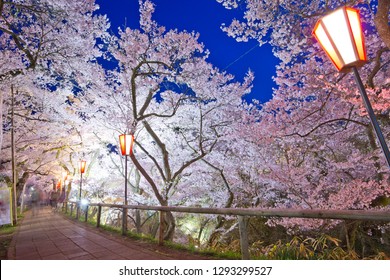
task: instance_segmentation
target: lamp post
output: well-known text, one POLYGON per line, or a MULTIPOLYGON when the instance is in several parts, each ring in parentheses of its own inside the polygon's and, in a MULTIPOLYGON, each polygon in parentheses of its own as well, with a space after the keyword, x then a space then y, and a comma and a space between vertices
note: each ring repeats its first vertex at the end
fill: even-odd
POLYGON ((78 207, 76 215, 76 219, 78 219, 79 215, 80 208, 81 204, 81 198, 82 184, 82 180, 83 174, 85 171, 86 165, 86 161, 84 160, 80 160, 79 164, 80 178, 80 185, 79 192, 78 203, 78 207))
POLYGON ((363 84, 360 77, 357 67, 364 65, 367 60, 363 34, 358 10, 344 6, 323 17, 316 23, 313 34, 339 72, 347 72, 352 69, 357 84, 366 109, 375 132, 389 167, 390 167, 390 152, 375 115, 363 84))
POLYGON ((82 185, 82 178, 83 174, 85 171, 86 166, 86 162, 85 160, 81 160, 79 163, 80 177, 80 182, 79 197, 79 201, 81 201, 81 197, 82 185))
MULTIPOLYGON (((131 134, 121 134, 119 137, 119 141, 121 150, 121 154, 125 156, 125 199, 124 203, 126 207, 128 205, 127 196, 127 164, 128 156, 131 155, 134 141, 134 136, 131 134)), ((127 230, 127 208, 123 208, 122 225, 122 235, 125 235, 127 230)))

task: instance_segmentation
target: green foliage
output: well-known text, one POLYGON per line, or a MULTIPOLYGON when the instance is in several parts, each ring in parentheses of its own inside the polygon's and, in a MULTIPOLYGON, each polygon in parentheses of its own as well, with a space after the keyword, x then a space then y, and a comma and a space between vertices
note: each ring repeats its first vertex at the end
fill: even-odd
MULTIPOLYGON (((3 260, 7 259, 7 254, 8 248, 12 240, 13 236, 13 235, 16 231, 18 227, 18 225, 7 225, 4 225, 0 226, 0 259, 3 260)), ((17 214, 18 213, 17 219, 18 217, 18 224, 19 224, 22 219, 24 218, 24 214, 20 213, 20 209, 18 208, 17 214)))
POLYGON ((163 246, 166 246, 176 250, 180 250, 198 254, 205 256, 208 256, 217 259, 234 260, 241 259, 241 254, 237 252, 227 250, 223 251, 221 251, 210 248, 201 249, 196 246, 192 245, 188 246, 176 243, 175 242, 165 241, 163 246))
POLYGON ((16 230, 17 227, 12 225, 4 225, 0 226, 0 235, 4 235, 13 234, 16 230))
POLYGON ((317 239, 309 238, 304 239, 299 237, 294 237, 289 243, 283 244, 279 242, 266 248, 265 254, 268 258, 273 259, 292 259, 297 260, 301 259, 305 260, 314 259, 343 259, 346 254, 342 248, 338 247, 340 241, 327 235, 323 235, 317 239), (332 249, 329 249, 332 247, 331 244, 337 246, 332 249))
POLYGON ((100 228, 106 231, 114 233, 119 233, 117 234, 121 233, 121 229, 119 228, 106 225, 100 225, 100 228))
MULTIPOLYGON (((251 245, 251 252, 253 257, 261 259, 284 260, 355 260, 360 259, 359 255, 353 250, 344 250, 340 245, 340 240, 325 234, 324 234, 317 238, 304 238, 296 236, 286 243, 279 241, 273 244, 263 247, 259 243, 251 245)), ((370 259, 388 259, 384 252, 379 252, 377 255, 370 257, 370 259)))

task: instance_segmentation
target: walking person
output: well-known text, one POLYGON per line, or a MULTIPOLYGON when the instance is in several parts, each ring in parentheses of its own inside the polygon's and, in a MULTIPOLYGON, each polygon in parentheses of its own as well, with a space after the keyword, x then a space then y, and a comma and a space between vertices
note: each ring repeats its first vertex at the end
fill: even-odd
POLYGON ((40 200, 40 196, 39 189, 35 187, 33 187, 31 188, 32 192, 31 195, 31 199, 32 215, 34 216, 38 215, 39 209, 40 200))
POLYGON ((59 194, 57 190, 53 190, 51 193, 50 198, 52 209, 55 210, 57 209, 57 204, 59 196, 59 194))
POLYGON ((57 210, 58 212, 58 208, 60 211, 63 206, 63 204, 65 200, 65 189, 62 189, 62 191, 58 199, 57 206, 57 210))

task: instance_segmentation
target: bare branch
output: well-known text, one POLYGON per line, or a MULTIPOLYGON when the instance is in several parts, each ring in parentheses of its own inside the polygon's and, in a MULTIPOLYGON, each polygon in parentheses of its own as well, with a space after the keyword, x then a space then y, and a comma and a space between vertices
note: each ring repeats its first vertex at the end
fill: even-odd
POLYGON ((296 132, 295 132, 291 134, 283 135, 288 137, 296 135, 301 137, 303 138, 308 136, 315 131, 323 126, 331 123, 343 121, 347 122, 344 127, 344 130, 350 121, 351 122, 366 127, 369 125, 362 122, 347 118, 339 118, 335 119, 329 120, 317 125, 308 132, 304 134, 303 134, 296 132))

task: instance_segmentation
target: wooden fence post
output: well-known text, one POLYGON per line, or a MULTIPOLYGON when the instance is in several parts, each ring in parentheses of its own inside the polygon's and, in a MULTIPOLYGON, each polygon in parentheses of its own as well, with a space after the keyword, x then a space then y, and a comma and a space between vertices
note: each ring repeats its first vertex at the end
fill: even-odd
POLYGON ((159 245, 163 245, 164 243, 164 211, 159 211, 160 215, 160 219, 159 234, 159 239, 158 243, 159 245))
POLYGON ((100 223, 101 217, 102 206, 100 205, 98 205, 97 221, 97 227, 100 227, 100 223))
POLYGON ((122 210, 123 210, 122 213, 122 235, 126 235, 127 229, 127 208, 123 207, 122 210))
POLYGON ((80 207, 80 203, 78 202, 77 202, 76 211, 76 218, 78 221, 80 214, 80 209, 81 211, 80 207))
POLYGON ((71 210, 70 215, 71 217, 73 213, 73 206, 74 206, 72 202, 71 206, 71 210))
POLYGON ((88 218, 88 213, 89 207, 90 206, 86 205, 85 214, 85 222, 87 222, 88 218))
POLYGON ((250 258, 249 252, 248 235, 247 226, 248 222, 248 218, 243 216, 238 216, 239 229, 240 239, 240 243, 242 259, 245 260, 249 260, 250 258))

